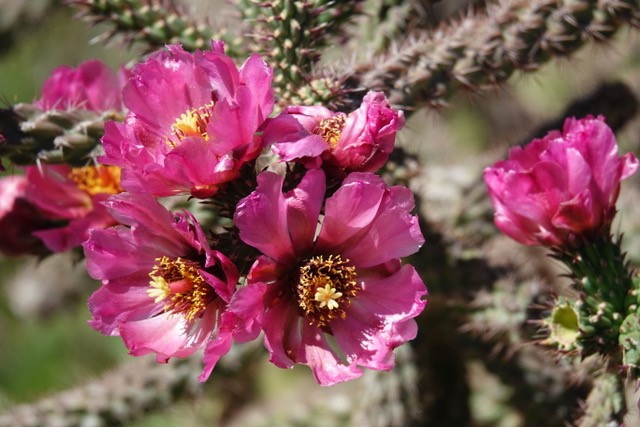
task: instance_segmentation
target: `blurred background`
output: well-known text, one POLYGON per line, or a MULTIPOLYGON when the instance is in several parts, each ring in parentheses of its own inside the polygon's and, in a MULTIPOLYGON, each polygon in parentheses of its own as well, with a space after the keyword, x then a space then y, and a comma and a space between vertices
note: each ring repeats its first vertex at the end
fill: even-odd
MULTIPOLYGON (((480 177, 482 169, 505 155, 508 147, 544 135, 549 128, 560 128, 567 108, 579 114, 596 106, 618 123, 617 134, 622 151, 637 151, 640 146, 640 121, 636 112, 640 86, 640 39, 636 30, 623 29, 609 44, 585 47, 570 59, 555 60, 531 74, 516 73, 507 84, 484 94, 457 93, 448 108, 437 110, 426 108, 414 111, 397 142, 411 157, 401 161, 408 170, 408 182, 420 199, 419 209, 428 222, 426 248, 412 261, 418 264, 432 297, 424 315, 419 320, 422 333, 412 351, 399 351, 399 368, 393 373, 368 373, 356 381, 324 389, 317 386, 305 368, 283 371, 269 364, 259 348, 238 351, 203 387, 197 385, 193 368, 177 404, 170 397, 156 405, 163 409, 123 423, 132 426, 198 426, 202 425, 267 426, 402 425, 407 409, 421 425, 446 425, 437 420, 457 420, 455 415, 432 416, 428 411, 456 411, 455 396, 463 394, 468 403, 458 407, 466 421, 447 425, 528 426, 546 416, 529 413, 532 407, 512 403, 524 397, 520 376, 546 369, 540 366, 513 372, 511 378, 492 372, 490 359, 501 363, 515 358, 522 345, 510 348, 508 340, 496 340, 488 308, 477 316, 442 324, 440 320, 449 307, 447 299, 451 292, 466 294, 480 308, 516 305, 511 314, 520 316, 532 304, 542 304, 540 288, 567 293, 566 283, 556 277, 562 271, 538 249, 524 248, 496 234, 480 177), (448 354, 446 337, 453 330, 456 340, 476 340, 475 353, 462 358, 463 372, 449 372, 443 360, 419 360, 424 341, 448 354), (507 262, 521 267, 513 283, 498 284, 503 293, 490 296, 481 283, 489 268, 507 262), (458 260, 484 260, 475 271, 465 264, 465 269, 452 273, 459 266, 449 260, 437 260, 437 248, 445 242, 458 260), (415 377, 435 387, 430 390, 421 382, 415 391, 415 377), (418 402, 393 405, 408 396, 418 402)), ((93 381, 131 358, 118 338, 107 338, 89 328, 86 299, 98 286, 86 274, 80 254, 61 254, 43 259, 0 259, 0 411, 93 381)), ((141 56, 139 46, 126 47, 117 37, 105 44, 95 40, 107 30, 101 25, 91 27, 73 16, 73 9, 53 0, 0 0, 0 98, 3 107, 37 98, 41 84, 57 65, 75 66, 86 59, 99 58, 115 69, 141 56)), ((625 233, 625 244, 632 262, 640 266, 640 193, 638 177, 623 184, 616 228, 625 233)), ((441 2, 421 2, 426 28, 482 2, 448 0, 441 2)), ((195 18, 205 18, 214 25, 238 18, 225 2, 200 0, 187 6, 195 18)), ((565 377, 553 384, 555 374, 539 373, 550 383, 537 389, 539 394, 527 396, 541 405, 572 387, 572 397, 585 398, 584 389, 566 385, 565 377)), ((573 414, 559 407, 548 408, 548 425, 559 425, 573 414)), ((523 317, 501 319, 507 332, 532 329, 523 317)), ((355 33, 370 37, 382 36, 362 20, 354 23, 355 33)), ((369 1, 367 7, 377 7, 381 1, 369 1)), ((11 166, 4 174, 21 173, 11 166)), ((329 52, 327 62, 340 53, 329 52)))

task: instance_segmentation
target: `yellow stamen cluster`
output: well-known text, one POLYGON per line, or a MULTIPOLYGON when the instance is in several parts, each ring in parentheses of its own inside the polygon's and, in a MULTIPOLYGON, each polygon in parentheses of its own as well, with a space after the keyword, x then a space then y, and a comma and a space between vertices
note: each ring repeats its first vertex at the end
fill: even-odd
MULTIPOLYGON (((175 122, 172 126, 172 131, 179 141, 181 141, 188 137, 195 136, 200 137, 206 140, 209 140, 209 136, 207 132, 207 126, 211 117, 215 103, 213 101, 198 108, 192 109, 182 114, 175 122)), ((170 145, 176 146, 175 142, 170 142, 170 145)))
POLYGON ((76 183, 78 188, 92 196, 100 193, 113 194, 121 193, 123 190, 120 184, 120 168, 116 166, 106 166, 100 165, 98 166, 89 166, 72 168, 67 177, 76 183))
POLYGON ((156 303, 166 301, 164 308, 165 312, 170 312, 183 314, 187 321, 192 321, 200 317, 204 312, 207 306, 215 296, 213 288, 207 284, 198 271, 199 264, 179 257, 174 259, 164 256, 155 259, 156 264, 149 274, 151 281, 147 293, 156 303))
POLYGON ((321 120, 313 130, 313 133, 322 137, 329 145, 331 149, 334 149, 340 139, 343 128, 346 120, 346 115, 340 113, 330 118, 321 120))
POLYGON ((328 257, 322 256, 315 256, 307 260, 299 269, 298 279, 295 291, 299 306, 311 324, 322 327, 326 326, 333 319, 338 317, 343 319, 347 316, 345 309, 349 307, 351 298, 355 297, 360 289, 357 284, 355 267, 349 265, 349 260, 343 260, 340 255, 329 255, 328 257))

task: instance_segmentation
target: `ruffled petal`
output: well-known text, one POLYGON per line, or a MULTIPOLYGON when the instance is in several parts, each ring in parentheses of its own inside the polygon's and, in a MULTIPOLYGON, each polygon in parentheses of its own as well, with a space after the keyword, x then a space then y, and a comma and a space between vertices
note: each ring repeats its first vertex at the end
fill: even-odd
POLYGON ((272 172, 263 172, 258 177, 258 188, 250 195, 243 199, 238 203, 234 217, 234 222, 240 232, 240 238, 246 243, 259 250, 264 254, 274 259, 284 261, 294 258, 294 252, 292 243, 288 233, 287 204, 282 191, 283 177, 272 172))

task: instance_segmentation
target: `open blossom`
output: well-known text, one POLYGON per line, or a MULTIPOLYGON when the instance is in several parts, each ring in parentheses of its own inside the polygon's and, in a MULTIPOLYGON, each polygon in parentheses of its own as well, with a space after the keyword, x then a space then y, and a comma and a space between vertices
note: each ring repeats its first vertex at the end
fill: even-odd
POLYGON ((563 246, 574 244, 577 237, 590 237, 608 229, 613 218, 621 181, 636 172, 638 168, 638 159, 631 153, 619 158, 617 143, 611 130, 605 123, 603 117, 594 118, 590 116, 579 120, 572 118, 566 119, 562 133, 554 130, 543 138, 534 140, 526 146, 511 149, 507 160, 498 162, 484 171, 484 179, 496 211, 494 219, 497 227, 510 237, 525 245, 563 246))
POLYGON ((262 149, 262 140, 255 134, 273 108, 272 71, 257 55, 253 55, 238 69, 231 59, 223 53, 223 44, 214 42, 210 51, 187 52, 178 45, 168 46, 167 50, 155 54, 132 70, 129 81, 123 91, 124 102, 129 111, 124 123, 107 122, 103 142, 106 154, 100 159, 104 163, 123 167, 123 187, 130 191, 142 190, 157 196, 188 194, 203 198, 213 195, 221 185, 238 177, 242 165, 258 156, 262 149))
POLYGON ((284 161, 299 161, 309 168, 322 164, 323 168, 333 173, 343 174, 356 171, 365 172, 375 172, 384 164, 393 150, 397 131, 404 126, 404 116, 402 111, 392 109, 383 93, 370 91, 364 98, 361 107, 347 115, 340 112, 333 112, 322 106, 288 106, 283 113, 265 124, 264 134, 265 144, 273 144, 273 150, 284 161))
POLYGON ((60 252, 79 246, 88 238, 90 229, 109 227, 117 223, 107 211, 102 202, 112 195, 122 192, 120 184, 120 171, 118 167, 100 165, 81 167, 72 167, 65 165, 46 165, 26 167, 26 175, 28 182, 25 197, 32 204, 46 217, 63 224, 40 231, 35 231, 34 235, 40 238, 51 251, 60 252))
POLYGON ((48 228, 53 225, 51 221, 44 217, 40 211, 26 199, 27 178, 23 175, 0 177, 0 253, 9 256, 15 256, 28 254, 37 255, 46 254, 47 250, 41 240, 33 235, 34 231, 48 228))
POLYGON ((89 60, 82 63, 76 68, 62 66, 55 69, 43 85, 41 98, 34 103, 44 110, 54 109, 81 108, 98 112, 122 109, 121 94, 121 84, 117 75, 99 60, 89 60))
POLYGON ((319 384, 328 385, 358 377, 362 374, 361 367, 377 370, 390 370, 394 364, 393 349, 416 336, 417 326, 413 319, 425 308, 426 287, 413 267, 401 264, 399 258, 416 252, 424 241, 416 217, 409 213, 415 204, 410 190, 400 186, 387 188, 380 178, 370 173, 352 173, 344 180, 343 184, 326 202, 321 229, 315 239, 316 230, 325 193, 325 177, 322 170, 309 170, 297 187, 283 194, 283 177, 268 171, 258 175, 258 189, 239 203, 234 219, 243 241, 263 252, 248 273, 248 285, 238 290, 236 296, 239 316, 257 322, 264 332, 265 344, 273 364, 285 368, 298 364, 308 364, 319 384))
MULTIPOLYGON (((135 356, 155 353, 159 362, 165 362, 174 357, 186 357, 216 339, 221 318, 234 291, 238 278, 237 269, 224 255, 210 247, 200 226, 190 213, 173 215, 148 194, 123 193, 112 197, 105 203, 113 216, 122 224, 108 229, 93 230, 89 239, 84 245, 88 271, 92 277, 102 281, 102 287, 89 298, 89 307, 92 315, 91 326, 106 335, 120 336, 131 354, 135 356)), ((224 351, 228 351, 230 343, 227 339, 224 351)), ((210 371, 211 366, 205 366, 205 371, 210 371)), ((205 352, 205 358, 211 356, 205 352)))

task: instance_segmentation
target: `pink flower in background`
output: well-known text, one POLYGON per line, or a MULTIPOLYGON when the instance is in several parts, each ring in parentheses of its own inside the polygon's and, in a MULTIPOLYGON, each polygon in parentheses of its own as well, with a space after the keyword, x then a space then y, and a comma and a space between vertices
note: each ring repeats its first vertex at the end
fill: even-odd
POLYGON ((416 217, 409 213, 414 206, 411 190, 400 186, 387 188, 380 178, 370 173, 354 173, 348 176, 336 193, 326 201, 325 212, 319 234, 315 237, 325 191, 325 176, 321 170, 309 170, 297 187, 283 195, 283 177, 268 171, 258 175, 258 189, 239 203, 234 218, 241 240, 263 252, 248 273, 248 285, 236 292, 237 305, 245 311, 236 313, 248 321, 255 320, 263 330, 271 361, 279 367, 287 368, 299 363, 310 366, 317 381, 324 386, 359 377, 362 373, 360 367, 378 370, 390 370, 394 364, 393 349, 416 336, 417 327, 414 319, 425 307, 426 287, 411 265, 402 266, 399 258, 416 252, 424 241, 416 217))
POLYGON ((55 109, 64 110, 70 108, 81 108, 98 112, 113 110, 122 110, 121 93, 121 83, 117 75, 99 60, 91 60, 81 63, 76 69, 66 66, 62 66, 55 69, 43 85, 41 98, 34 103, 44 110, 55 109))
POLYGON ((65 251, 78 246, 88 238, 90 229, 107 227, 117 224, 101 203, 110 196, 121 192, 119 168, 111 166, 102 166, 72 167, 64 165, 46 165, 26 167, 26 176, 28 183, 25 196, 28 201, 39 209, 43 215, 62 224, 62 225, 33 233, 41 239, 51 251, 56 252, 65 251))
POLYGON ((497 227, 506 234, 521 243, 527 245, 563 246, 575 243, 576 237, 589 237, 608 229, 613 218, 621 181, 637 171, 639 162, 631 152, 620 158, 615 137, 602 117, 594 118, 590 116, 579 120, 572 118, 566 119, 562 133, 553 131, 543 138, 534 140, 526 146, 511 149, 507 160, 498 162, 484 171, 484 179, 496 212, 494 217, 497 227))
POLYGON ((229 349, 231 343, 228 336, 218 337, 218 328, 223 322, 222 316, 234 292, 238 277, 237 269, 223 254, 209 247, 203 231, 193 216, 187 212, 174 216, 149 195, 125 193, 112 197, 105 203, 113 216, 122 224, 111 228, 94 230, 84 246, 88 270, 91 276, 102 281, 102 287, 89 298, 89 307, 93 317, 90 323, 92 327, 106 335, 120 336, 133 356, 155 353, 159 362, 166 362, 172 357, 187 357, 211 341, 224 340, 213 348, 221 354, 216 355, 205 352, 207 376, 212 368, 210 360, 218 358, 229 349))
POLYGON ((322 166, 333 173, 343 174, 356 171, 367 172, 375 172, 385 163, 394 148, 396 134, 405 124, 403 112, 391 108, 383 93, 371 91, 365 96, 360 107, 348 115, 339 112, 335 113, 322 106, 293 106, 286 108, 282 114, 267 122, 264 131, 265 144, 273 144, 273 151, 280 156, 283 161, 300 161, 309 168, 322 166))
POLYGON ((0 253, 9 256, 14 256, 30 254, 35 255, 43 255, 48 252, 42 241, 31 233, 37 230, 43 229, 53 226, 52 221, 44 217, 40 211, 26 199, 26 192, 28 183, 26 177, 22 175, 0 177, 0 253))
POLYGON ((274 99, 271 87, 272 71, 257 55, 253 55, 238 69, 231 59, 223 53, 223 44, 214 42, 211 51, 197 51, 192 54, 185 51, 178 45, 169 46, 167 50, 155 54, 132 70, 130 79, 123 91, 124 102, 129 111, 125 123, 106 123, 103 143, 106 154, 100 161, 123 167, 123 186, 130 191, 144 190, 156 196, 167 196, 177 194, 190 194, 203 198, 212 196, 221 185, 238 177, 241 165, 256 158, 262 149, 262 140, 255 134, 273 108, 274 99))

